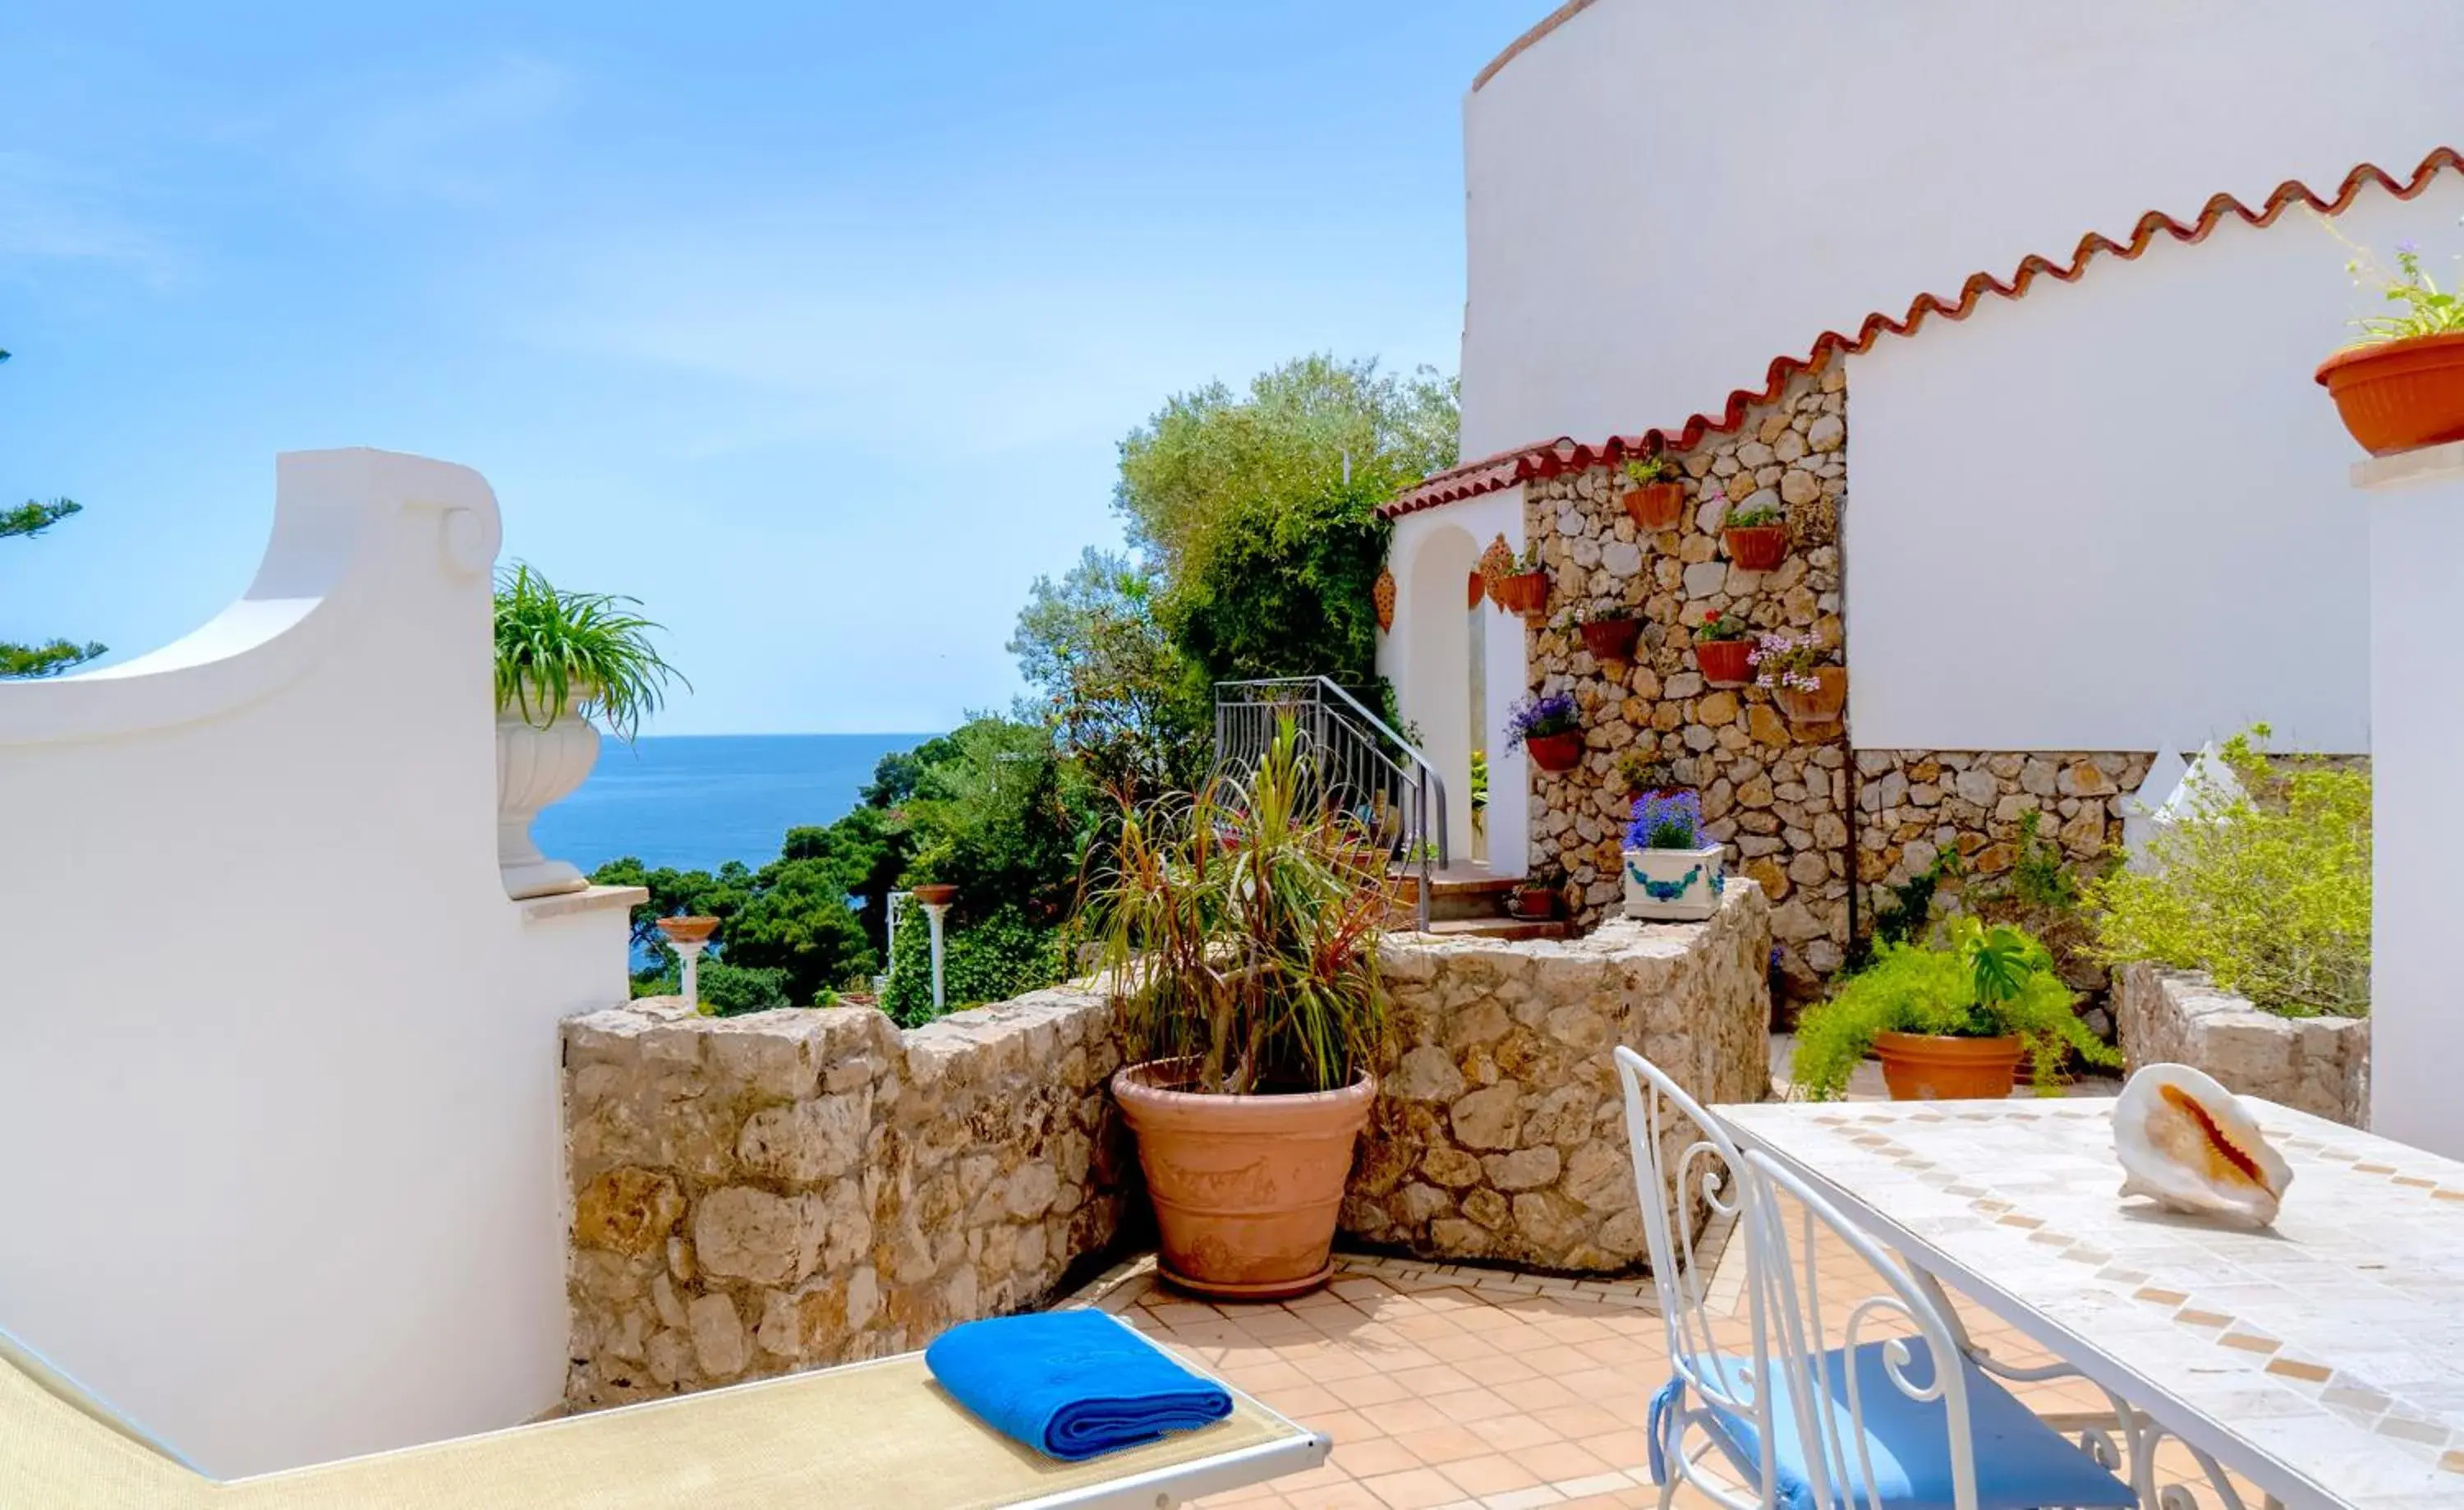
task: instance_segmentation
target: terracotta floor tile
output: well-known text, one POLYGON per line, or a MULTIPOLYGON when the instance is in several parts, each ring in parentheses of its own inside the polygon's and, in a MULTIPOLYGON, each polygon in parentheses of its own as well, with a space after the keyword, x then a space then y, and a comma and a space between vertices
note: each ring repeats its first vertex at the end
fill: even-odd
POLYGON ((1429 1366, 1398 1369, 1388 1376, 1414 1395, 1423 1398, 1474 1387, 1475 1381, 1451 1366, 1441 1364, 1433 1364, 1429 1366))
POLYGON ((1650 1437, 1647 1431, 1638 1428, 1630 1428, 1577 1440, 1577 1444, 1617 1469, 1637 1473, 1646 1473, 1650 1456, 1650 1437))
POLYGON ((1419 1468, 1360 1481, 1362 1485, 1392 1510, 1429 1510, 1460 1500, 1463 1497, 1461 1489, 1435 1469, 1419 1468))
POLYGON ((1262 1403, 1292 1419, 1309 1424, 1316 1418, 1332 1414, 1345 1409, 1325 1388, 1304 1382, 1258 1393, 1262 1403))
POLYGON ((1325 1382, 1322 1387, 1347 1406, 1355 1409, 1409 1398, 1413 1392, 1393 1375, 1377 1372, 1325 1382))
POLYGON ((1257 1361, 1245 1362, 1226 1371, 1229 1382, 1253 1393, 1290 1387, 1307 1385, 1308 1381, 1297 1367, 1280 1358, 1270 1356, 1257 1361))
POLYGON ((1319 1413, 1304 1423, 1339 1445, 1345 1442, 1381 1436, 1385 1433, 1368 1423, 1354 1411, 1346 1410, 1319 1413))
POLYGON ((1342 1380, 1360 1378, 1377 1372, 1378 1364, 1356 1351, 1339 1348, 1331 1348, 1287 1355, 1305 1376, 1313 1382, 1329 1386, 1342 1380))
POLYGON ((1455 1327, 1449 1321, 1445 1334, 1416 1340, 1422 1350, 1441 1362, 1459 1365, 1468 1362, 1499 1359, 1505 1356, 1480 1338, 1455 1327))
POLYGON ((1459 1360, 1455 1365, 1466 1377, 1483 1386, 1497 1388, 1540 1377, 1537 1371, 1514 1356, 1491 1351, 1485 1357, 1459 1360))
POLYGON ((1533 1411, 1582 1403, 1581 1398, 1556 1382, 1546 1377, 1536 1377, 1511 1385, 1507 1389, 1510 1398, 1527 1410, 1533 1411))
POLYGON ((1341 1484, 1298 1491, 1286 1491, 1286 1499, 1295 1510, 1386 1510, 1385 1502, 1357 1481, 1348 1480, 1341 1484))
POLYGON ((1510 1451, 1508 1454, 1546 1482, 1581 1478, 1610 1471, 1610 1466, 1590 1452, 1571 1442, 1558 1441, 1510 1451))
POLYGON ((1501 1415, 1521 1413, 1520 1408, 1505 1395, 1487 1388, 1475 1388, 1428 1397, 1428 1402, 1450 1419, 1463 1423, 1491 1419, 1501 1415))
POLYGON ((1468 1423, 1471 1431, 1499 1450, 1507 1452, 1550 1444, 1562 1440, 1547 1428, 1528 1415, 1518 1413, 1468 1423))
POLYGON ((1580 1403, 1574 1405, 1531 1411, 1534 1418, 1560 1436, 1572 1440, 1617 1432, 1637 1424, 1640 1417, 1624 1417, 1598 1405, 1580 1403))
POLYGON ((1486 1497, 1533 1487, 1539 1482, 1527 1469, 1502 1454, 1485 1452, 1480 1455, 1447 1463, 1440 1470, 1468 1496, 1486 1497))
POLYGON ((1387 1435, 1396 1435, 1453 1424, 1448 1417, 1424 1401, 1417 1399, 1402 1399, 1365 1407, 1358 1411, 1363 1419, 1387 1435))
POLYGON ((1349 1442, 1337 1442, 1331 1456, 1331 1464, 1353 1477, 1363 1479, 1381 1475, 1397 1473, 1423 1465, 1424 1460, 1396 1439, 1384 1437, 1370 1437, 1349 1442))
POLYGON ((1491 1445, 1461 1425, 1450 1423, 1444 1426, 1404 1433, 1393 1439, 1423 1463, 1438 1466, 1492 1453, 1491 1445))
POLYGON ((1664 1371, 1656 1382, 1646 1385, 1639 1376, 1618 1369, 1592 1368, 1555 1376, 1556 1382, 1593 1403, 1611 1409, 1624 1409, 1630 1404, 1639 1406, 1666 1380, 1664 1371))
POLYGON ((1547 1377, 1558 1378, 1596 1368, 1596 1362, 1567 1343, 1551 1342, 1539 1347, 1517 1351, 1515 1355, 1521 1362, 1547 1377))

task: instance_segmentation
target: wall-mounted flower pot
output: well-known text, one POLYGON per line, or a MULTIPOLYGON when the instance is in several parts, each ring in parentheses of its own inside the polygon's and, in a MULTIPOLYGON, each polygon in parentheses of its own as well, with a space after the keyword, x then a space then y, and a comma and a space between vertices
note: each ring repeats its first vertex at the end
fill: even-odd
POLYGON ((1723 529, 1722 536, 1725 548, 1733 565, 1741 569, 1759 572, 1776 569, 1786 558, 1789 543, 1789 528, 1784 524, 1765 524, 1723 529))
POLYGON ((1715 843, 1699 849, 1628 849, 1623 852, 1625 913, 1631 919, 1664 922, 1702 921, 1717 910, 1724 888, 1723 847, 1715 843))
POLYGON ((1544 771, 1562 772, 1573 769, 1581 760, 1584 748, 1584 734, 1578 730, 1564 733, 1529 736, 1525 742, 1525 746, 1533 764, 1544 771))
POLYGON ((1885 1032, 1877 1034, 1873 1046, 1893 1100, 2007 1099, 2025 1047, 2018 1036, 1969 1038, 1885 1032))
POLYGON ((2376 456, 2464 439, 2464 334, 2444 334, 2382 343, 2339 352, 2317 368, 2316 380, 2327 389, 2348 432, 2366 450, 2376 456))
POLYGON ((1467 595, 1467 609, 1480 607, 1485 593, 1485 584, 1483 574, 1476 569, 1468 573, 1467 595))
POLYGON ((1511 912, 1515 918, 1528 921, 1549 921, 1555 918, 1560 898, 1554 889, 1535 886, 1518 890, 1511 897, 1511 912))
POLYGON ((1750 658, 1754 642, 1749 638, 1710 640, 1697 638, 1693 647, 1697 663, 1706 680, 1716 685, 1738 685, 1749 681, 1752 677, 1750 658))
POLYGON ((1683 515, 1684 498, 1683 485, 1677 482, 1664 481, 1645 484, 1629 490, 1622 496, 1621 502, 1638 528, 1649 532, 1664 531, 1678 526, 1683 515))
POLYGON ((1818 688, 1811 690, 1783 686, 1772 689, 1774 700, 1792 725, 1799 730, 1838 724, 1843 714, 1847 684, 1847 672, 1837 665, 1814 668, 1813 674, 1819 683, 1818 688))
POLYGON ((1642 627, 1638 619, 1602 619, 1584 622, 1579 629, 1584 647, 1597 661, 1630 661, 1642 627))
POLYGON ((1545 570, 1508 573, 1490 584, 1490 595, 1502 610, 1529 617, 1545 613, 1551 579, 1545 570))

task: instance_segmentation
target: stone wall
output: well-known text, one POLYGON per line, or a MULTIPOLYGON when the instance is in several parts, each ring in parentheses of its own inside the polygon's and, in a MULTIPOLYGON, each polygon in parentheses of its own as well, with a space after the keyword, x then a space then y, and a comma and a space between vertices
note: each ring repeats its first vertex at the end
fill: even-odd
POLYGON ((1821 974, 1837 967, 1849 940, 1848 765, 1843 735, 1800 738, 1760 689, 1706 686, 1690 651, 1692 626, 1730 611, 1760 631, 1816 632, 1835 647, 1844 645, 1838 528, 1846 496, 1844 368, 1798 377, 1775 402, 1750 411, 1738 431, 1712 436, 1681 456, 1689 509, 1677 529, 1644 536, 1622 509, 1623 477, 1604 466, 1527 485, 1526 527, 1551 570, 1551 617, 1571 607, 1634 608, 1645 624, 1633 664, 1595 662, 1574 632, 1534 627, 1528 651, 1535 691, 1572 690, 1585 712, 1588 752, 1582 766, 1565 774, 1532 773, 1532 856, 1564 865, 1577 921, 1590 924, 1621 899, 1620 842, 1632 795, 1618 769, 1623 756, 1665 764, 1674 779, 1701 790, 1709 833, 1730 847, 1732 869, 1758 881, 1772 904, 1771 932, 1794 961, 1821 974), (1729 501, 1785 507, 1793 539, 1787 560, 1772 572, 1747 572, 1726 562, 1717 532, 1729 501))
POLYGON ((1859 878, 1877 887, 1901 884, 1927 869, 1945 849, 1958 853, 1967 877, 1989 881, 2009 872, 2016 861, 2026 813, 2040 812, 2039 834, 2077 865, 2091 862, 2122 843, 2122 801, 2144 782, 2154 757, 2148 752, 1964 752, 1859 749, 1855 755, 1859 878))
POLYGON ((1496 1259, 1556 1272, 1620 1272, 1640 1266, 1645 1250, 1612 1047, 1633 1046, 1705 1103, 1759 1099, 1768 1084, 1770 906, 1754 885, 1730 884, 1719 914, 1704 924, 1646 924, 1618 919, 1579 941, 1509 944, 1489 939, 1396 936, 1383 956, 1397 1013, 1398 1059, 1389 1072, 1343 1208, 1343 1229, 1362 1241, 1437 1259, 1496 1259))
POLYGON ((1105 1087, 1121 1055, 1111 1007, 1085 988, 1058 987, 903 1033, 873 1009, 789 1010, 729 1019, 699 1018, 673 1002, 645 1001, 571 1019, 564 1025, 568 1174, 573 1189, 569 1405, 591 1408, 913 1348, 957 1321, 1023 1308, 1049 1296, 1077 1258, 1108 1251, 1142 1211, 1133 1145, 1105 1087))
POLYGON ((2235 1094, 2258 1097, 2356 1127, 2368 1125, 2369 1023, 2366 1018, 2288 1018, 2259 1010, 2246 999, 2219 990, 2204 974, 2167 970, 2142 962, 2120 968, 2114 1001, 2121 1041, 2130 1070, 2151 1063, 2185 1063, 2206 1072, 2235 1094))

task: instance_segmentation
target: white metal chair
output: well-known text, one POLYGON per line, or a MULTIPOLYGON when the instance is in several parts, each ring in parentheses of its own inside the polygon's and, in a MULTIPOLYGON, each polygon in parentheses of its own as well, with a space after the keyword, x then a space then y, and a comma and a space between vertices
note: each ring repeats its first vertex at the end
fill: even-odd
POLYGON ((2040 1421, 1964 1353, 1962 1334, 1934 1289, 1911 1275, 1801 1181, 1759 1153, 1742 1154, 1712 1119, 1664 1074, 1630 1049, 1616 1050, 1647 1241, 1669 1339, 1673 1378, 1652 1403, 1652 1467, 1667 1507, 1682 1481, 1731 1510, 2007 1510, 2134 1505, 2134 1492, 2040 1421), (1713 1211, 1734 1214, 1747 1243, 1743 1353, 1717 1346, 1694 1247, 1696 1195, 1713 1211), (1813 1242, 1822 1227, 1870 1266, 1886 1289, 1851 1304, 1835 1323, 1828 1316, 1813 1242), (1751 1498, 1704 1467, 1714 1447, 1751 1498))

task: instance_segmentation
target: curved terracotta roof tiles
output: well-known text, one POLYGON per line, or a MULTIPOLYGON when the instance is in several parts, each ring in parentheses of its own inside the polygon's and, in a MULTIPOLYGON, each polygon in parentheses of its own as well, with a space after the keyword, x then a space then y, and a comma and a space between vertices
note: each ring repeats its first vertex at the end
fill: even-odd
MULTIPOLYGON (((1775 399, 1791 379, 1835 359, 1866 351, 1884 335, 1911 336, 1929 316, 1959 322, 1969 316, 1988 295, 2018 300, 2042 278, 2074 283, 2099 255, 2133 261, 2164 235, 2183 244, 2198 244, 2228 218, 2265 228, 2297 204, 2331 216, 2344 211, 2364 189, 2376 184, 2401 200, 2418 196, 2441 169, 2464 168, 2464 155, 2442 145, 2400 180, 2370 163, 2356 167, 2328 197, 2293 179, 2278 186, 2256 210, 2225 192, 2212 196, 2189 223, 2154 210, 2139 217, 2125 242, 2093 232, 2079 241, 2066 260, 2032 255, 2006 279, 1982 271, 1968 278, 1953 300, 1922 293, 1901 317, 1876 310, 1848 332, 1824 330, 1802 359, 1782 354, 1770 363, 1760 390, 1732 390, 1718 416, 1696 412, 1680 425, 1586 444, 1565 437, 1458 465, 1408 488, 1379 511, 1390 519, 1515 485, 1655 452, 1690 450, 1706 435, 1736 430, 1750 408, 1775 399)), ((1520 46, 1591 1, 1575 0, 1520 46)))

